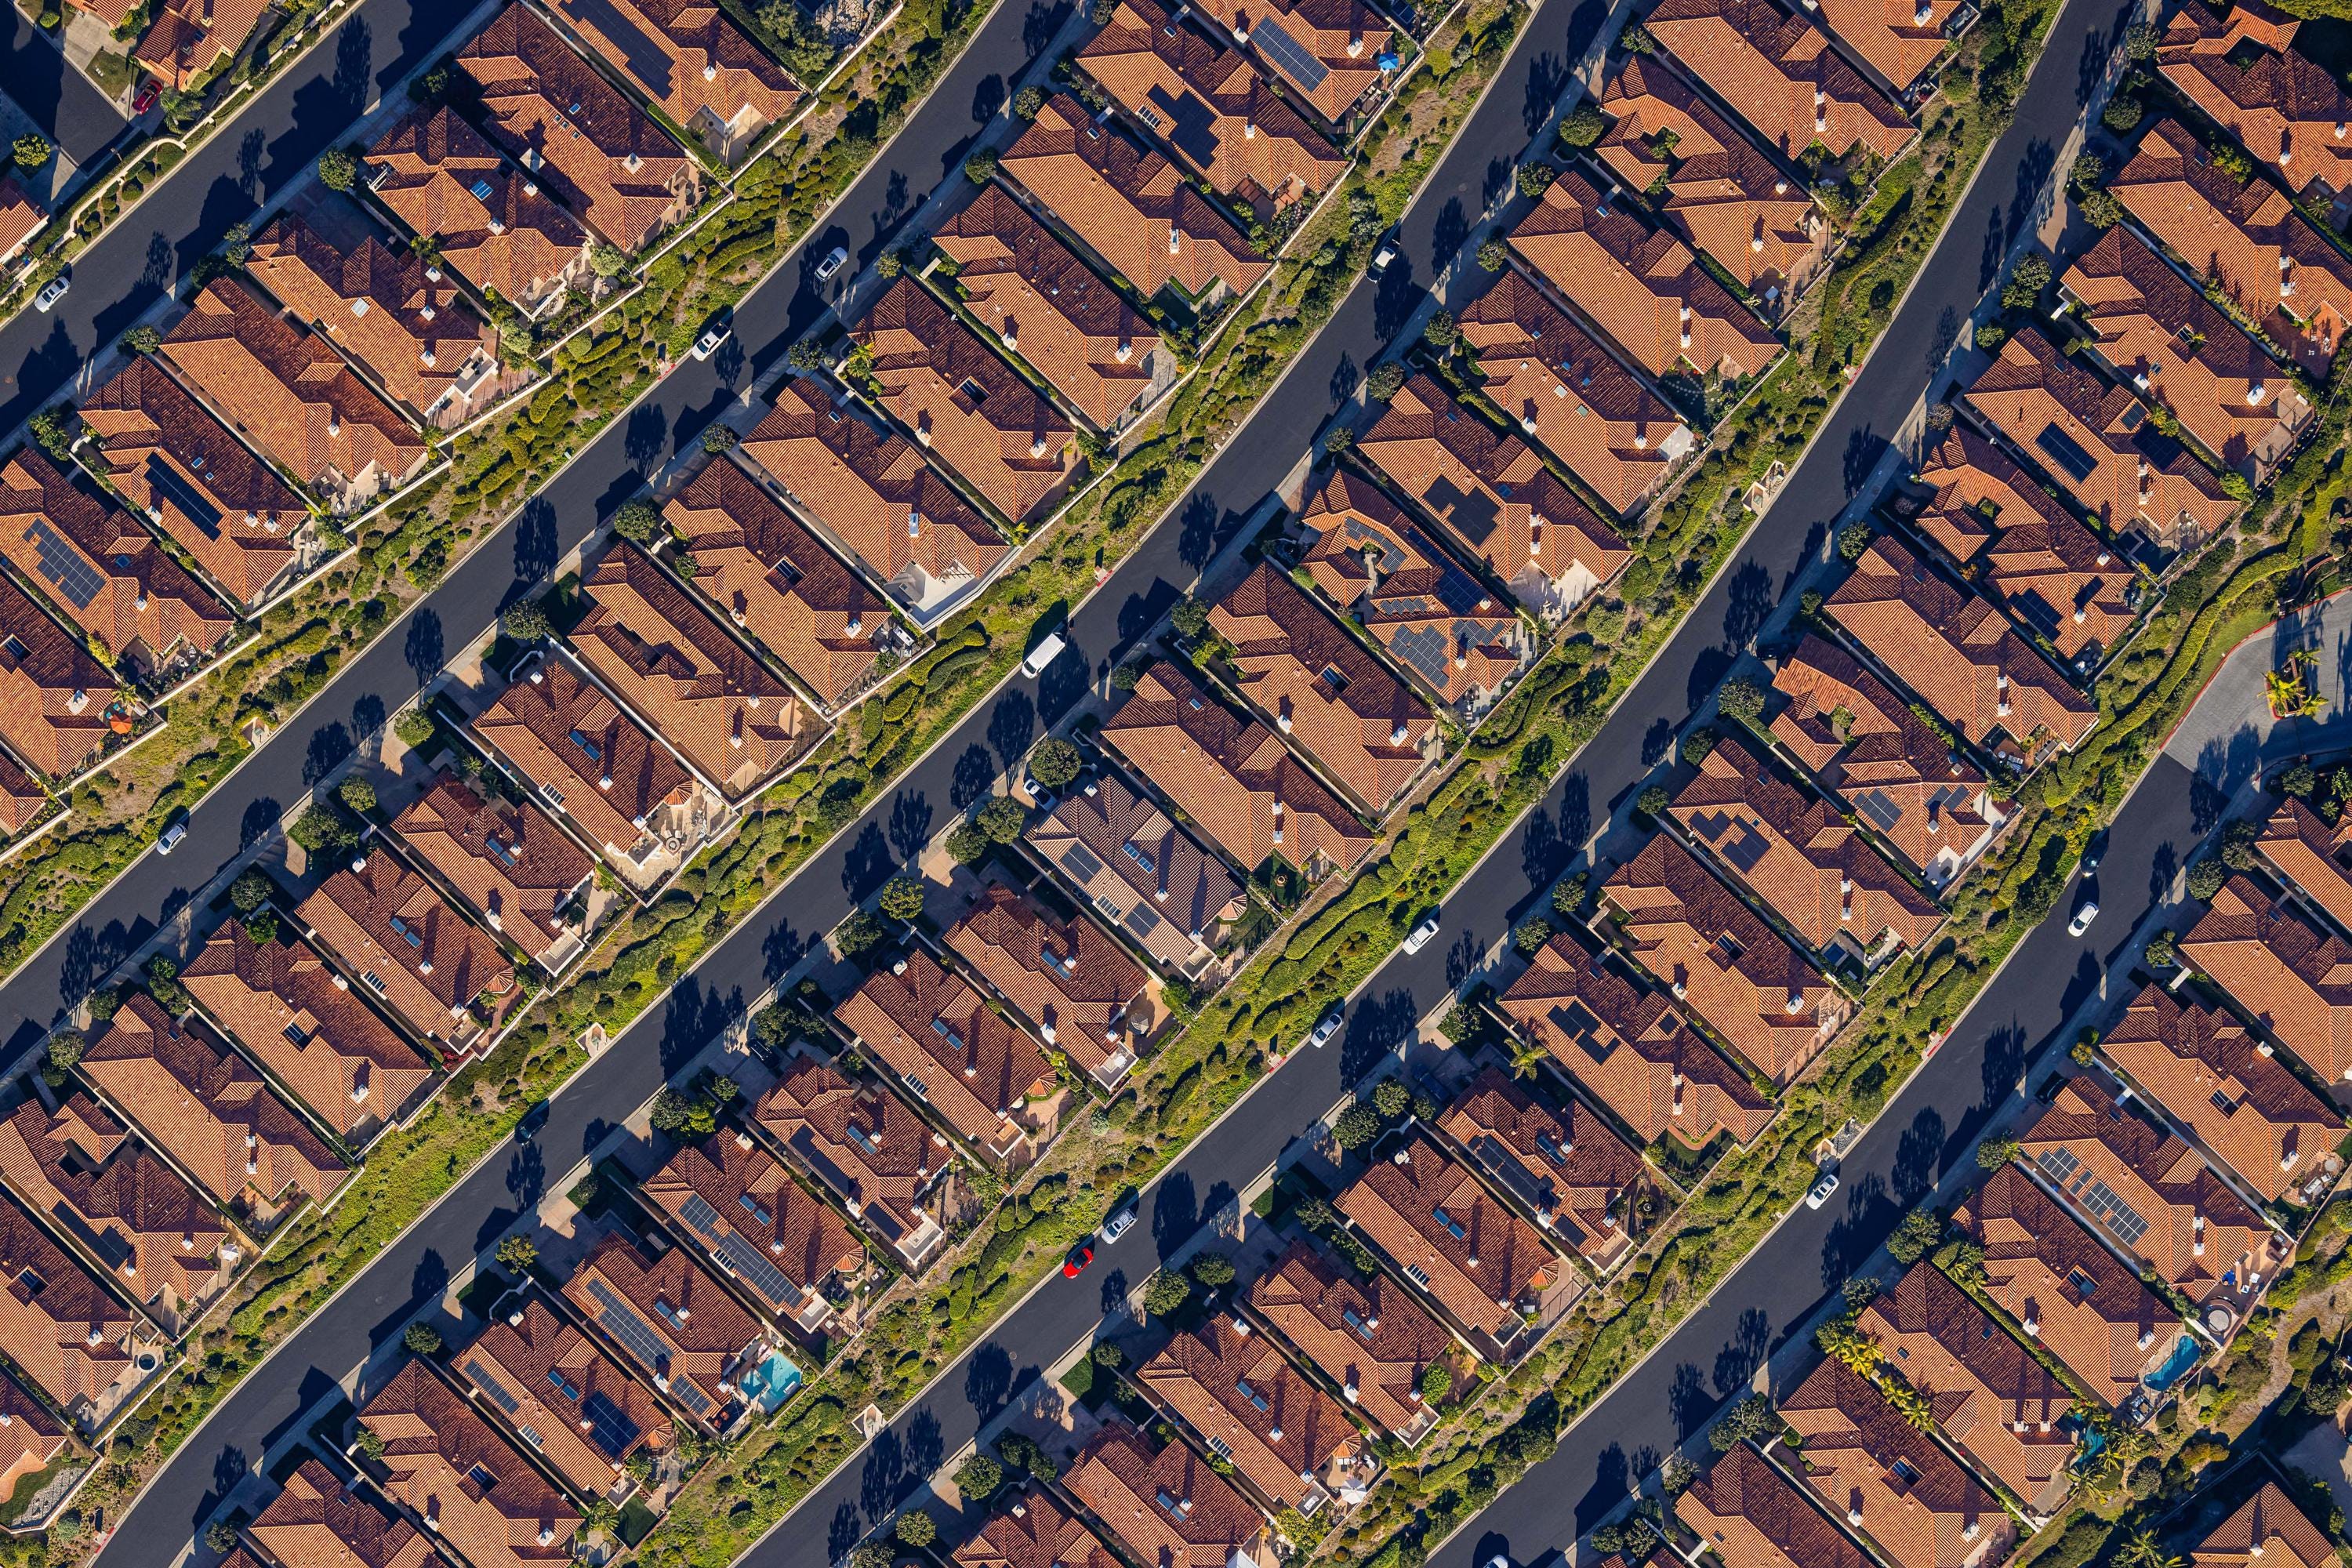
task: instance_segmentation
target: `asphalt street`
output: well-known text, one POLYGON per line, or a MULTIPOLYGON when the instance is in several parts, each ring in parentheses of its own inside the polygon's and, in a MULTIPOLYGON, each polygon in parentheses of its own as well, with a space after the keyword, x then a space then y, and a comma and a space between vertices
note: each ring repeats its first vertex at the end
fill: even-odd
POLYGON ((124 129, 125 121, 90 82, 67 61, 62 51, 42 37, 23 10, 12 5, 8 8, 11 35, 0 61, 0 86, 39 130, 77 164, 87 165, 124 129))

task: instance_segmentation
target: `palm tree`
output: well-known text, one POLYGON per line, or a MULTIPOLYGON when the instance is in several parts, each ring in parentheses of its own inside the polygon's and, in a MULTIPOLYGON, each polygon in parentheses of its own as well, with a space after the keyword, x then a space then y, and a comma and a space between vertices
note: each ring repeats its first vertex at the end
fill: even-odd
POLYGON ((2169 1552, 2153 1530, 2143 1529, 2133 1535, 2125 1544, 2116 1560, 2120 1568, 2187 1568, 2186 1560, 2169 1552))
POLYGON ((1548 1053, 1541 1045, 1532 1040, 1516 1035, 1511 1038, 1510 1063, 1514 1074, 1523 1078, 1533 1077, 1541 1062, 1546 1059, 1548 1053))

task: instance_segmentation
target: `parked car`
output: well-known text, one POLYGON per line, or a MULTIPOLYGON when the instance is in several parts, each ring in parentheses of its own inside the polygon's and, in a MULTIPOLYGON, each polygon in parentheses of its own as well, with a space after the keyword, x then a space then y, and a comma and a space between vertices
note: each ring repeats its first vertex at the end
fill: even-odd
POLYGON ((183 816, 173 821, 163 830, 155 846, 155 853, 159 856, 169 856, 186 837, 188 831, 186 819, 183 816))
POLYGON ((35 298, 34 303, 37 310, 47 313, 68 292, 69 278, 61 274, 41 289, 35 298))
POLYGON ((730 330, 725 322, 715 322, 705 330, 693 345, 691 350, 692 357, 698 362, 708 361, 728 337, 730 330))
POLYGON ((1065 650, 1067 645, 1059 633, 1050 633, 1023 659, 1022 668, 1025 676, 1033 679, 1040 678, 1044 672, 1065 650))
POLYGON ((1825 1173, 1809 1191, 1805 1199, 1806 1206, 1811 1210, 1820 1210, 1839 1189, 1839 1179, 1836 1173, 1825 1173))
POLYGON ((2068 929, 2071 935, 2080 937, 2085 933, 2099 913, 2099 906, 2095 900, 2086 899, 2078 907, 2070 921, 2068 929))
POLYGON ((1440 929, 1439 913, 1433 909, 1415 925, 1403 941, 1403 950, 1407 954, 1416 953, 1436 936, 1440 929))
POLYGON ((1105 1246, 1115 1243, 1134 1226, 1139 1216, 1139 1207, 1137 1198, 1130 1195, 1108 1215, 1101 1228, 1100 1237, 1105 1246))
POLYGON ((1065 1279, 1075 1279, 1091 1263, 1095 1255, 1095 1248, 1091 1243, 1081 1243, 1066 1255, 1062 1272, 1065 1279))
POLYGON ((838 272, 848 260, 848 253, 845 247, 835 246, 818 265, 814 276, 819 282, 828 280, 838 272))
POLYGON ((160 84, 150 78, 142 85, 131 103, 131 113, 134 118, 144 114, 155 105, 160 96, 160 84))
POLYGON ((1344 1004, 1334 1001, 1325 1011, 1314 1027, 1307 1042, 1309 1047, 1318 1048, 1326 1045, 1337 1032, 1344 1017, 1344 1004))

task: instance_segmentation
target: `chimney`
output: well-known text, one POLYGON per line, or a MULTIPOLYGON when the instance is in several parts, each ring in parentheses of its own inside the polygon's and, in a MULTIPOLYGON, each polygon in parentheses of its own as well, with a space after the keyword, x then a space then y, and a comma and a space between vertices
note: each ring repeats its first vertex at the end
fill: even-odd
POLYGON ((717 66, 713 63, 706 63, 702 68, 702 78, 707 82, 714 81, 719 74, 717 66))
POLYGON ((2282 255, 2279 259, 2279 273, 2278 292, 2281 299, 2291 298, 2294 292, 2294 283, 2293 275, 2294 262, 2291 257, 2282 255))
POLYGON ((1805 1002, 1801 990, 1791 990, 1788 994, 1784 1006, 1785 1013, 1791 1017, 1803 1013, 1805 1002))
POLYGON ((2259 407, 2267 395, 2265 384, 2258 378, 2250 382, 2245 396, 2246 405, 2251 407, 2259 407))
POLYGON ((1272 821, 1271 842, 1278 847, 1284 840, 1284 804, 1279 798, 1273 801, 1271 808, 1272 821))
POLYGON ((2006 673, 1996 673, 1997 716, 2007 717, 2011 713, 2011 704, 2009 693, 2010 682, 2006 673))

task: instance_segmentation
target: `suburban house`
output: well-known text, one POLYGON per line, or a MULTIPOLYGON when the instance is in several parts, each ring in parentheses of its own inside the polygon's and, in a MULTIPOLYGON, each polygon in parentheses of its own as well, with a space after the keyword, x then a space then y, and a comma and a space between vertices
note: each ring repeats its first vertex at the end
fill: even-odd
POLYGON ((769 126, 787 120, 804 94, 790 74, 711 0, 559 0, 551 9, 594 54, 723 163, 739 163, 769 126))
POLYGON ((578 1327, 554 1310, 534 1288, 508 1296, 479 1336, 450 1356, 450 1363, 478 1403, 492 1407, 517 1436, 528 1431, 534 1452, 578 1497, 615 1498, 635 1487, 626 1468, 631 1456, 643 1453, 656 1463, 676 1449, 676 1422, 650 1388, 623 1369, 578 1327))
POLYGON ((1307 1240, 1294 1237, 1276 1259, 1246 1285, 1239 1299, 1244 1306, 1340 1386, 1343 1398, 1375 1425, 1410 1447, 1433 1428, 1438 1416, 1424 1391, 1424 1381, 1434 1368, 1450 1383, 1465 1374, 1454 1338, 1398 1280, 1381 1271, 1364 1279, 1307 1240))
POLYGON ((918 947, 875 972, 832 1014, 836 1022, 862 1043, 874 1059, 1000 1168, 1026 1164, 1053 1130, 1063 1095, 1051 1065, 1029 1036, 987 1005, 973 988, 918 947))
POLYGON ((1934 80, 1921 81, 1944 55, 1948 44, 1975 13, 1961 0, 1822 0, 1821 19, 1842 46, 1909 101, 1917 101, 1935 89, 1934 80))
POLYGON ((356 1424, 382 1441, 383 1490, 433 1536, 459 1553, 472 1568, 556 1568, 569 1561, 582 1516, 574 1504, 424 1361, 411 1357, 383 1388, 358 1406, 356 1424))
MULTIPOLYGON (((268 0, 159 0, 131 57, 135 64, 166 89, 185 91, 216 66, 238 54, 269 8, 268 0)), ((127 19, 131 5, 122 7, 127 19)))
POLYGON ((446 1561, 434 1548, 432 1537, 402 1517, 388 1514, 354 1484, 344 1482, 318 1459, 304 1458, 285 1479, 283 1489, 244 1528, 251 1545, 279 1568, 445 1568, 446 1561))
POLYGON ((639 1187, 644 1199, 667 1220, 669 1229, 772 1315, 812 1336, 821 1333, 834 1312, 827 1295, 845 1289, 866 1265, 864 1244, 835 1210, 803 1190, 784 1166, 746 1134, 721 1129, 677 1148, 639 1187))
POLYGON ((361 847, 349 865, 334 871, 294 911, 308 934, 342 962, 370 991, 446 1056, 461 1058, 474 1051, 521 1000, 514 965, 492 936, 460 915, 433 884, 385 849, 361 847))
POLYGON ((1059 1482, 1137 1562, 1151 1568, 1272 1568, 1276 1561, 1266 1516, 1181 1439, 1160 1443, 1134 1426, 1114 1408, 1109 1409, 1063 1472, 1059 1482))
POLYGON ((708 1435, 724 1435, 747 1407, 745 1376, 762 1363, 771 1346, 756 1319, 685 1251, 667 1244, 650 1257, 638 1237, 616 1229, 598 1239, 562 1289, 564 1298, 625 1362, 629 1361, 708 1435))
POLYGON ((945 1239, 944 1229, 925 1204, 926 1195, 953 1163, 945 1135, 933 1131, 919 1112, 885 1089, 852 1080, 829 1063, 808 1053, 793 1056, 777 1082, 751 1111, 754 1123, 839 1199, 849 1212, 882 1237, 912 1271, 919 1273, 945 1239))
POLYGON ((1465 1153, 1545 1231, 1601 1272, 1612 1268, 1631 1245, 1623 1222, 1645 1174, 1642 1155, 1621 1137, 1604 1117, 1573 1096, 1555 1104, 1492 1065, 1480 1069, 1435 1123, 1437 1130, 1465 1153))
POLYGON ((1125 1568, 1122 1560, 1084 1522, 1066 1510, 1055 1493, 1040 1482, 1021 1487, 1001 1500, 974 1533, 947 1554, 952 1568, 1125 1568))
POLYGON ((1660 0, 1642 20, 1660 46, 1724 96, 1725 101, 1785 158, 1798 159, 1818 142, 1832 158, 1843 158, 1858 144, 1882 159, 1892 160, 1911 142, 1916 129, 1895 99, 1872 82, 1837 49, 1809 13, 1769 0, 1660 0))
POLYGON ((2352 141, 2340 128, 2352 120, 2352 99, 2331 70, 2295 47, 2302 21, 2258 0, 2240 0, 2226 7, 2226 18, 2198 0, 2184 0, 2165 23, 2155 58, 2156 69, 2172 87, 2225 129, 2247 153, 2269 166, 2288 191, 2333 202, 2352 188, 2352 141))
POLYGON ((944 934, 942 941, 1032 1027, 1038 1037, 1113 1094, 1126 1079, 1152 1022, 1147 974, 1114 937, 1083 915, 1060 921, 1028 894, 992 881, 944 934))
POLYGON ((56 1242, 22 1207, 0 1198, 0 1267, 9 1284, 0 1294, 0 1353, 85 1435, 102 1427, 142 1381, 159 1363, 163 1346, 142 1317, 56 1242))
POLYGON ((2331 829, 2305 801, 2285 795, 2263 826, 2254 849, 2276 875, 2341 929, 2352 929, 2352 820, 2342 819, 2331 829))
POLYGON ((0 1371, 0 1415, 8 1418, 0 1425, 0 1491, 14 1497, 20 1481, 48 1468, 68 1449, 70 1441, 67 1426, 35 1393, 15 1376, 0 1371))
POLYGON ((427 789, 395 816, 391 829, 425 870, 440 879, 463 905, 551 974, 559 972, 583 948, 584 905, 594 879, 594 859, 529 799, 511 800, 486 792, 445 768, 427 789))
POLYGON ((81 771, 109 742, 115 689, 114 676, 89 652, 86 644, 55 621, 9 579, 0 575, 0 739, 30 766, 50 780, 63 782, 81 771))
POLYGON ((1221 0, 1206 14, 1306 100, 1325 121, 1336 127, 1350 122, 1360 103, 1374 85, 1400 69, 1400 57, 1392 50, 1393 29, 1385 14, 1364 0, 1221 0))
POLYGON ((2331 1559, 2341 1560, 2335 1546, 2275 1481, 2265 1481, 2247 1501, 2210 1532, 2190 1555, 2191 1568, 2326 1568, 2331 1559))
POLYGON ((1380 1467, 1366 1438, 1341 1405, 1294 1367, 1276 1346, 1245 1320, 1221 1311, 1192 1329, 1180 1331, 1131 1374, 1150 1401, 1190 1426, 1271 1512, 1292 1508, 1311 1519, 1337 1496, 1344 1509, 1360 1500, 1380 1467))
POLYGON ((395 121, 365 154, 369 191, 415 233, 436 242, 442 263, 483 291, 534 315, 563 296, 571 286, 590 277, 587 230, 530 176, 512 164, 453 109, 442 106, 415 110, 395 121))
POLYGON ((1866 1536, 1897 1568, 1975 1568, 2004 1552, 2016 1538, 2016 1528, 1999 1498, 1929 1436, 1903 1418, 1874 1385, 1840 1360, 1823 1360, 1801 1383, 1777 1401, 1780 1415, 1803 1441, 1790 1452, 1790 1463, 1832 1510, 1842 1509, 1848 1524, 1866 1536))
POLYGON ((2289 895, 2271 895, 2245 875, 2235 875, 2219 890, 2203 917, 2178 942, 2180 963, 2210 978, 2271 1035, 2291 1049, 2307 1068, 2330 1085, 2352 1079, 2352 944, 2305 912, 2289 895))
POLYGON ((1062 871, 1075 890, 1157 963, 1188 975, 1197 974, 1213 956, 1207 942, 1221 924, 1238 918, 1245 901, 1244 889, 1225 865, 1172 820, 1154 798, 1137 790, 1113 771, 1098 770, 1074 790, 1064 793, 1026 835, 1031 852, 1062 871))
POLYGON ((1721 1562, 1748 1568, 1872 1568, 1874 1562, 1790 1480, 1756 1449, 1741 1443, 1720 1457, 1672 1500, 1675 1514, 1721 1562))

